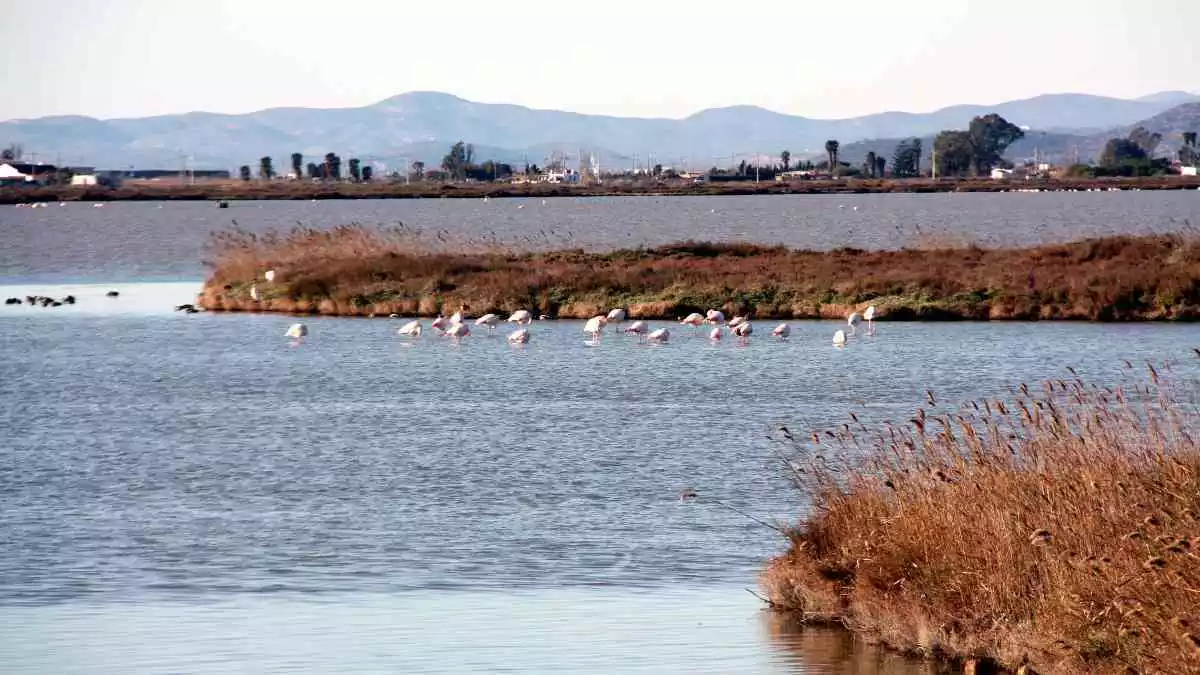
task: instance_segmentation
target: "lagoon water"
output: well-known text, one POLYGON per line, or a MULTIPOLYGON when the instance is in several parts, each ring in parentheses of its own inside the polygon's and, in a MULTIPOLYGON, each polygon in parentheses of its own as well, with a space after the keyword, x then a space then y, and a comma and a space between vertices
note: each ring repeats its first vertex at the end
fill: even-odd
POLYGON ((1086 379, 1108 385, 1129 376, 1122 361, 1171 363, 1177 378, 1200 377, 1200 325, 880 323, 878 335, 832 349, 833 322, 796 322, 790 341, 771 340, 765 323, 747 345, 715 343, 680 326, 667 346, 648 346, 611 334, 589 345, 578 322, 534 322, 532 343, 516 348, 480 330, 459 344, 429 336, 406 342, 394 320, 309 318, 310 336, 298 342, 283 337, 290 317, 175 313, 171 306, 192 299, 199 277, 151 244, 105 258, 116 234, 63 245, 76 262, 53 269, 5 246, 2 296, 76 294, 79 304, 58 308, 0 307, 0 670, 6 673, 575 672, 800 673, 929 672, 928 666, 863 647, 838 632, 799 629, 766 612, 749 592, 764 561, 784 547, 780 536, 749 518, 795 520, 806 502, 784 479, 770 430, 780 424, 803 430, 839 425, 852 410, 868 424, 908 418, 930 388, 946 406, 1075 369, 1086 379), (176 283, 147 283, 129 270, 169 270, 176 283), (683 488, 695 488, 700 499, 680 502, 683 488))

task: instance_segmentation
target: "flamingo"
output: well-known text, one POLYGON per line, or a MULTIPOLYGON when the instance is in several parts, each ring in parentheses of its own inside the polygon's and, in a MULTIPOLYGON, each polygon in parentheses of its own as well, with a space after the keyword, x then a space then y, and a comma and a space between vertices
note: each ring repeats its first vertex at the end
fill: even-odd
POLYGON ((790 326, 786 323, 781 323, 773 329, 772 334, 773 336, 781 338, 785 338, 789 337, 791 331, 790 326))
POLYGON ((853 312, 848 316, 847 323, 850 329, 849 335, 856 335, 857 326, 862 322, 862 316, 858 312, 853 312))
POLYGON ((706 321, 711 324, 720 324, 725 322, 725 318, 724 313, 718 310, 711 309, 706 312, 706 321))
POLYGON ((614 324, 618 331, 621 323, 627 318, 627 311, 623 308, 615 308, 608 312, 606 319, 606 323, 614 324))
POLYGON ((507 341, 511 344, 528 344, 530 337, 530 330, 522 328, 515 331, 508 336, 507 341))
POLYGON ((728 321, 727 326, 728 328, 732 329, 748 321, 747 317, 741 316, 736 316, 728 321))
POLYGON ((465 305, 460 305, 460 309, 450 316, 450 324, 462 324, 464 319, 465 305))
POLYGON ((716 325, 711 331, 709 335, 710 339, 714 341, 718 341, 722 339, 723 335, 722 329, 720 325, 716 325))
POLYGON ((470 329, 466 324, 460 323, 456 323, 451 325, 448 331, 446 331, 445 335, 453 338, 459 342, 462 338, 470 335, 470 329))
POLYGON ((252 284, 250 288, 249 295, 253 301, 259 301, 259 295, 257 291, 256 285, 252 284))
POLYGON ((749 337, 753 332, 752 324, 747 321, 738 324, 732 329, 732 333, 743 341, 747 341, 749 337))
POLYGON ((638 335, 639 337, 643 336, 649 332, 649 328, 646 322, 641 320, 637 320, 632 323, 630 327, 624 329, 623 332, 638 335))
POLYGON ((594 316, 586 322, 582 332, 584 332, 594 339, 598 339, 607 320, 605 316, 594 316))
POLYGON ((435 318, 431 325, 433 329, 434 329, 440 333, 444 333, 449 324, 449 320, 445 317, 440 315, 435 318))
POLYGON ((487 326, 489 333, 500 323, 501 317, 493 313, 488 313, 478 318, 475 322, 475 326, 487 326))
POLYGON ((705 322, 705 317, 699 313, 693 312, 679 322, 684 325, 690 325, 694 327, 698 327, 705 322))
POLYGON ((265 280, 269 282, 273 282, 276 277, 276 273, 274 269, 270 270, 267 270, 264 275, 265 280))
POLYGON ((289 327, 285 334, 286 337, 297 339, 304 337, 309 333, 306 325, 302 323, 295 323, 289 327))
POLYGON ((511 314, 507 321, 512 323, 516 323, 520 325, 526 325, 532 322, 532 314, 526 310, 522 309, 516 311, 511 314))
POLYGON ((844 330, 840 330, 836 331, 833 337, 833 345, 836 347, 844 347, 847 341, 847 336, 844 330))
POLYGON ((413 337, 415 338, 420 336, 422 332, 422 324, 420 320, 414 320, 401 327, 398 331, 398 335, 413 337))
POLYGON ((668 328, 661 328, 653 331, 646 337, 649 342, 664 343, 669 342, 670 334, 668 328))
POLYGON ((876 311, 876 307, 873 305, 869 305, 864 312, 864 318, 868 325, 868 334, 874 335, 875 331, 874 320, 876 311))

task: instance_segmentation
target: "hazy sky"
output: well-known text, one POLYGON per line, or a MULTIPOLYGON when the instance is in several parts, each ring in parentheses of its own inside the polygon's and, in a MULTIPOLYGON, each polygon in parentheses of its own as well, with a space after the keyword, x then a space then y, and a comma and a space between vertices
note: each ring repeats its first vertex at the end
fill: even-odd
POLYGON ((811 117, 844 117, 886 110, 926 111, 957 103, 992 103, 1044 93, 1071 91, 1130 97, 1167 89, 1200 90, 1200 0, 761 0, 443 1, 173 0, 0 0, 0 55, 3 65, 0 119, 59 114, 122 117, 193 111, 242 112, 278 106, 341 107, 366 105, 407 90, 438 90, 473 100, 605 114, 681 117, 707 107, 747 103, 811 117))

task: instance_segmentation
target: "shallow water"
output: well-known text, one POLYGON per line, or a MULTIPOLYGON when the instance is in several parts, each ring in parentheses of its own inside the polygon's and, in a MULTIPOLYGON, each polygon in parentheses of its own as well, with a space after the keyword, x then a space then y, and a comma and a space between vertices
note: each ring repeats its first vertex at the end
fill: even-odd
POLYGON ((948 405, 1075 369, 1086 379, 1107 384, 1125 377, 1123 361, 1171 361, 1178 378, 1200 376, 1200 325, 1017 323, 880 323, 878 334, 832 348, 833 322, 799 322, 787 342, 765 337, 766 323, 746 346, 672 326, 672 342, 652 347, 612 333, 590 345, 577 322, 534 322, 532 343, 516 348, 481 329, 460 344, 430 336, 407 342, 394 334, 401 321, 308 317, 310 336, 298 342, 284 337, 290 316, 173 313, 199 286, 195 283, 118 285, 119 299, 102 297, 109 286, 2 286, 0 295, 78 293, 74 307, 0 307, 0 543, 0 659, 4 672, 471 672, 851 672, 852 668, 908 673, 913 666, 820 631, 798 632, 771 622, 748 592, 764 562, 783 547, 778 536, 747 518, 795 520, 804 501, 784 480, 768 432, 778 422, 803 430, 840 424, 851 409, 868 424, 908 417, 930 388, 948 405), (697 489, 700 499, 680 502, 684 487, 697 489))
POLYGON ((793 247, 891 249, 936 241, 945 244, 1028 245, 1110 234, 1176 231, 1200 222, 1200 191, 1134 192, 1091 193, 951 193, 920 195, 791 195, 769 196, 584 198, 529 199, 457 199, 233 202, 229 209, 219 209, 211 202, 114 202, 99 208, 77 202, 34 209, 0 206, 0 283, 34 280, 47 284, 68 281, 179 280, 204 277, 205 246, 211 231, 237 225, 253 232, 290 228, 298 223, 326 226, 354 223, 394 225, 399 222, 432 235, 442 231, 457 239, 489 238, 539 248, 585 247, 605 249, 667 243, 687 239, 783 243, 793 247))

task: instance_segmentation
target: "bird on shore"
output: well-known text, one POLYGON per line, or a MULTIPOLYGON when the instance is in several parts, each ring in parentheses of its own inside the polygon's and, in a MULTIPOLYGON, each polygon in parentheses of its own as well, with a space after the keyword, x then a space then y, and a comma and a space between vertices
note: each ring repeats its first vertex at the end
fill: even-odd
POLYGON ((587 334, 593 339, 598 339, 607 320, 605 316, 594 316, 587 321, 582 331, 587 334))
POLYGON ((523 328, 515 331, 507 337, 507 341, 511 344, 528 344, 531 335, 529 330, 523 328))
POLYGON ((667 328, 661 328, 655 330, 648 334, 647 339, 648 342, 665 343, 669 341, 670 333, 667 328))
POLYGON ((397 331, 398 335, 412 337, 419 337, 423 330, 421 320, 414 320, 404 325, 397 331))
POLYGON ((488 313, 478 318, 475 322, 475 326, 486 326, 490 334, 501 321, 501 317, 493 313, 488 313))
POLYGON ((790 326, 786 323, 781 323, 773 329, 772 334, 773 336, 781 338, 787 338, 790 336, 791 330, 790 326))
POLYGON ((252 284, 249 291, 249 295, 253 301, 259 301, 259 296, 256 285, 252 284))
POLYGON ((276 272, 272 269, 273 270, 267 270, 264 274, 265 281, 272 282, 276 279, 276 272))
POLYGON ((839 330, 835 332, 832 342, 835 347, 844 347, 847 341, 847 336, 844 330, 839 330))
POLYGON ((285 334, 286 337, 297 339, 307 336, 308 332, 308 329, 306 325, 302 323, 295 323, 290 326, 285 334))
POLYGON ((516 323, 520 325, 526 325, 531 323, 533 318, 531 313, 526 310, 522 309, 516 311, 511 314, 507 321, 511 323, 516 323))
POLYGON ((852 336, 855 335, 857 331, 857 326, 862 322, 862 316, 857 312, 852 312, 846 320, 850 330, 848 334, 852 336))
POLYGON ((876 307, 873 305, 869 305, 866 309, 863 316, 867 323, 868 328, 867 329, 869 335, 874 335, 875 331, 874 320, 876 312, 876 307))

